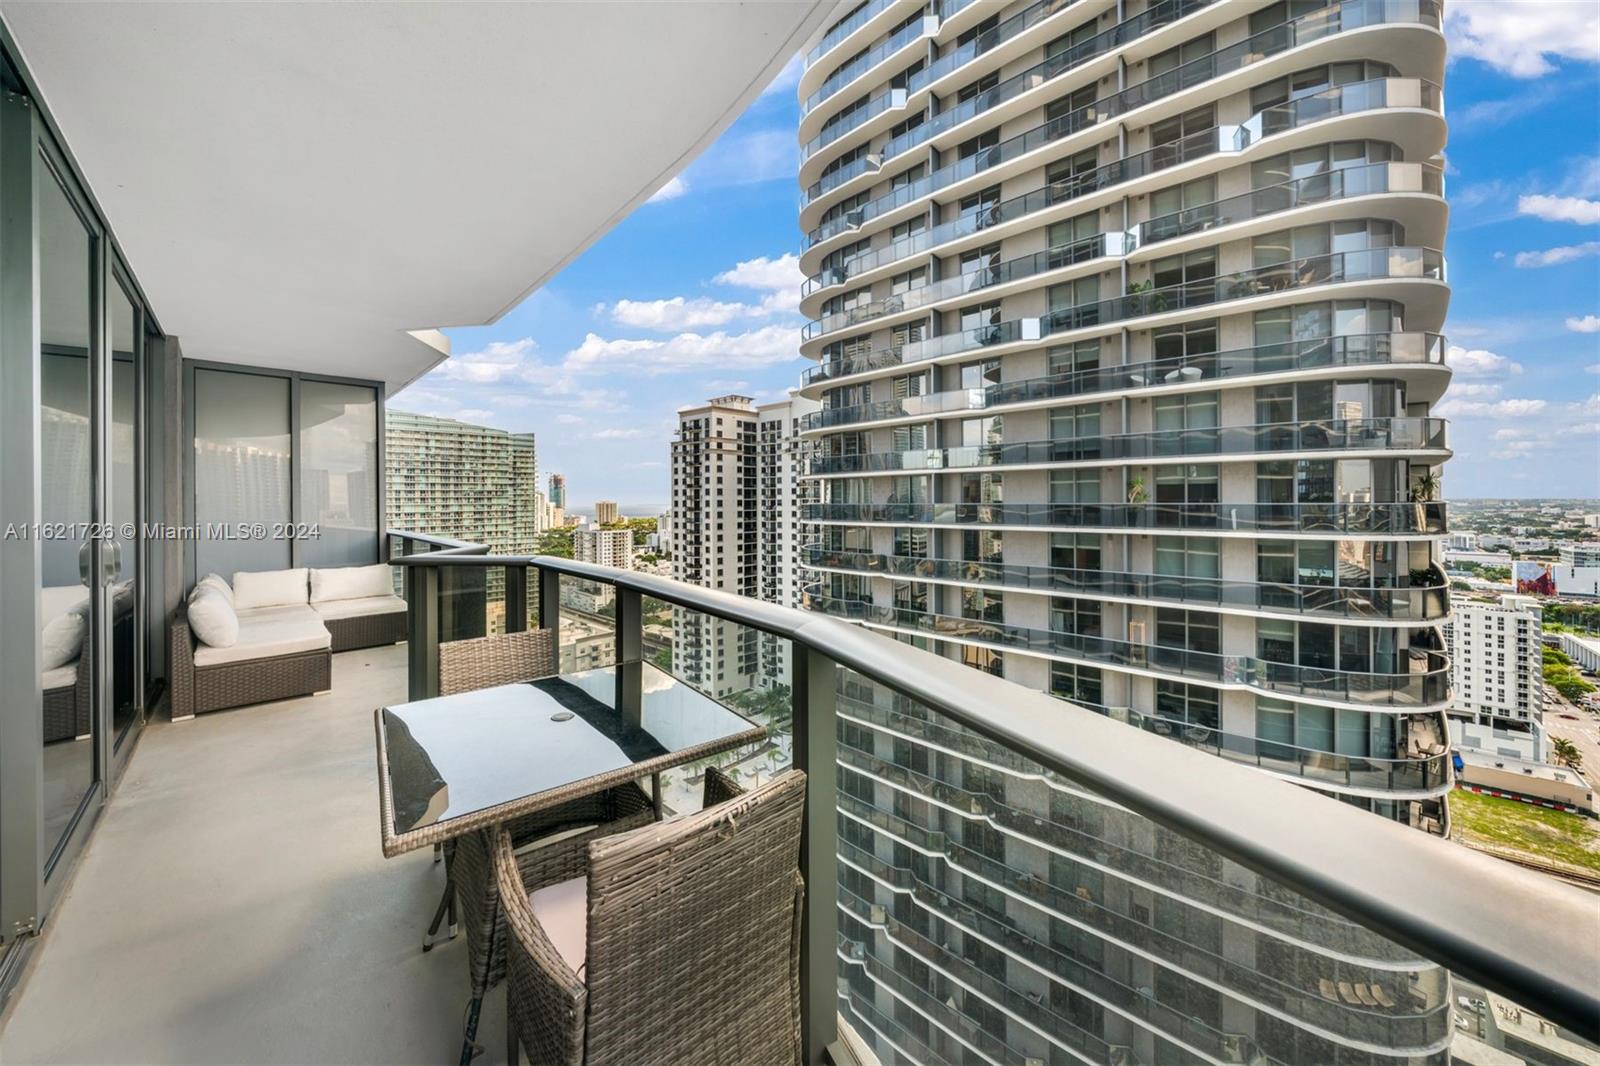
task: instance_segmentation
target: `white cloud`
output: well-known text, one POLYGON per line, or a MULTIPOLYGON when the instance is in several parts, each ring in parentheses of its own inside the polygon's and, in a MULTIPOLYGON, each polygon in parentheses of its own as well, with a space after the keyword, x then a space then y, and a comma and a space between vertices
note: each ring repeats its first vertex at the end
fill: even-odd
POLYGON ((572 426, 585 424, 585 419, 579 416, 566 413, 562 413, 557 415, 555 420, 558 425, 563 425, 572 426))
POLYGON ((1524 435, 1523 431, 1517 429, 1503 428, 1495 431, 1493 435, 1494 439, 1504 441, 1514 440, 1522 438, 1524 435))
MULTIPOLYGON (((1580 317, 1569 317, 1565 319, 1565 326, 1567 330, 1579 333, 1595 333, 1600 332, 1600 316, 1590 314, 1580 317)), ((1589 367, 1590 372, 1596 372, 1597 367, 1589 367)))
POLYGON ((1557 68, 1551 59, 1600 60, 1600 35, 1595 32, 1593 8, 1588 3, 1529 0, 1484 0, 1452 4, 1446 9, 1445 29, 1452 58, 1473 57, 1507 74, 1521 78, 1533 78, 1551 73, 1557 68))
POLYGON ((451 416, 464 422, 485 424, 493 422, 496 417, 495 413, 486 409, 467 408, 458 410, 451 416))
POLYGON ((1586 416, 1595 416, 1600 415, 1600 392, 1590 395, 1585 401, 1568 405, 1570 410, 1586 416))
POLYGON ((1521 373, 1523 368, 1520 364, 1508 358, 1484 349, 1466 349, 1452 344, 1446 350, 1446 362, 1457 376, 1479 378, 1494 377, 1521 373))
POLYGON ((608 428, 589 435, 591 440, 599 440, 637 439, 643 435, 643 431, 637 428, 608 428))
POLYGON ((1546 401, 1538 399, 1511 398, 1495 401, 1471 400, 1459 400, 1451 398, 1440 403, 1432 410, 1435 416, 1445 418, 1476 417, 1499 418, 1503 419, 1527 417, 1542 412, 1548 405, 1546 401))
POLYGON ((585 374, 630 370, 649 375, 708 369, 741 369, 773 366, 799 357, 800 332, 796 327, 769 325, 735 335, 720 331, 706 335, 690 332, 681 333, 667 339, 607 339, 590 332, 581 344, 567 354, 562 367, 572 373, 585 374))
POLYGON ((480 384, 490 384, 511 379, 522 371, 527 360, 537 347, 532 338, 523 338, 512 342, 492 342, 482 351, 449 357, 434 373, 451 380, 480 384))
POLYGON ((747 185, 783 179, 793 182, 799 163, 799 148, 792 125, 743 132, 730 131, 713 143, 687 170, 685 180, 696 190, 747 185))
POLYGON ((725 393, 750 388, 750 382, 743 380, 714 379, 700 383, 701 390, 711 393, 721 392, 725 393))
POLYGON ((1517 209, 1519 214, 1536 217, 1547 221, 1586 224, 1600 223, 1600 201, 1573 196, 1525 195, 1518 198, 1517 209))
POLYGON ((1447 392, 1450 399, 1494 399, 1500 397, 1503 387, 1499 384, 1485 383, 1452 382, 1447 392))
POLYGON ((727 302, 704 298, 677 297, 644 301, 622 299, 609 307, 611 320, 621 325, 664 331, 678 331, 725 324, 737 318, 763 314, 762 309, 738 302, 727 302))
POLYGON ((1600 375, 1600 363, 1594 363, 1596 364, 1591 364, 1585 367, 1585 372, 1592 374, 1600 375))
POLYGON ((672 178, 652 195, 646 202, 651 203, 656 203, 678 198, 688 193, 690 189, 688 182, 680 175, 672 178))
POLYGON ((1518 252, 1513 263, 1519 268, 1539 268, 1562 264, 1590 256, 1600 254, 1600 241, 1589 241, 1575 246, 1560 246, 1542 251, 1518 252))
POLYGON ((788 253, 776 258, 764 256, 738 262, 732 269, 724 271, 715 276, 714 281, 723 284, 766 291, 779 291, 798 286, 805 280, 799 266, 799 257, 793 253, 788 253))

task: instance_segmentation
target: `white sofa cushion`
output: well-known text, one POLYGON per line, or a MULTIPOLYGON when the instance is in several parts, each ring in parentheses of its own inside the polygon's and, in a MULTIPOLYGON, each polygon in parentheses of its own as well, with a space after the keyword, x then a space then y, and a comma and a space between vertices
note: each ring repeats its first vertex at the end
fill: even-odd
POLYGON ((230 647, 199 646, 195 649, 194 662, 196 668, 327 649, 331 646, 331 636, 316 613, 308 605, 285 605, 238 611, 239 635, 235 644, 230 647))
POLYGON ((198 585, 187 606, 187 619, 192 633, 202 644, 217 648, 231 647, 237 643, 240 633, 240 622, 237 612, 224 594, 212 582, 198 585))
POLYGON ((226 580, 216 573, 209 573, 199 581, 191 593, 191 597, 203 587, 215 587, 224 597, 232 607, 235 599, 233 590, 226 580))
POLYGON ((69 665, 78 659, 88 630, 87 610, 89 605, 85 602, 51 619, 42 628, 42 667, 46 672, 69 665))
POLYGON ((42 687, 46 692, 74 686, 77 680, 77 664, 75 662, 45 670, 42 674, 42 687))
POLYGON ((41 588, 41 627, 54 619, 59 617, 80 604, 86 604, 88 597, 88 589, 84 585, 74 584, 73 585, 45 586, 41 588))
POLYGON ((360 598, 332 600, 312 603, 312 608, 325 620, 353 618, 404 612, 408 608, 405 600, 391 593, 360 598))
POLYGON ((329 601, 372 598, 382 596, 392 596, 394 592, 392 569, 387 563, 376 565, 312 569, 310 573, 310 602, 314 604, 329 601))
POLYGON ((233 579, 234 605, 238 611, 267 607, 290 605, 304 605, 308 603, 308 580, 306 567, 282 570, 255 572, 236 572, 233 579))

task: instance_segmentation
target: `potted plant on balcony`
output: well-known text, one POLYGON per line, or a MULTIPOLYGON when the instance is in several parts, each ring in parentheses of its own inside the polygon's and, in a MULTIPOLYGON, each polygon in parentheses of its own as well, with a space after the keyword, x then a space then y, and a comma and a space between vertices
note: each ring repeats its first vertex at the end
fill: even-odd
POLYGON ((1144 479, 1140 477, 1135 477, 1129 483, 1127 491, 1127 503, 1132 504, 1142 504, 1148 501, 1148 493, 1144 479))
POLYGON ((1440 483, 1437 474, 1431 469, 1427 469, 1413 481, 1410 491, 1410 502, 1422 503, 1435 501, 1440 487, 1440 483))

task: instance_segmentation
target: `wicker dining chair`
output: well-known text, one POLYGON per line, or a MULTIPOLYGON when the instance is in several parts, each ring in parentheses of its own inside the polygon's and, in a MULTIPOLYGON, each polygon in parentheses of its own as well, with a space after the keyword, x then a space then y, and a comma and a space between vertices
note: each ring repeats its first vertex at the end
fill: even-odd
MULTIPOLYGON (((453 936, 456 926, 455 906, 459 905, 467 941, 469 968, 474 995, 480 995, 505 975, 505 919, 498 906, 498 890, 493 874, 487 833, 461 836, 444 849, 447 887, 424 942, 424 951, 429 948, 443 918, 448 914, 453 936)), ((556 651, 552 631, 544 629, 440 643, 440 691, 442 696, 555 675, 556 651)), ((587 840, 654 822, 656 814, 652 801, 638 785, 631 783, 512 820, 506 826, 516 847, 532 846, 543 837, 581 829, 582 833, 564 840, 587 840)))
POLYGON ((706 778, 706 806, 698 812, 570 847, 563 842, 531 855, 515 853, 509 832, 495 835, 494 867, 508 921, 507 1015, 509 1062, 518 1064, 524 1049, 535 1064, 618 1066, 640 1063, 792 1064, 800 1060, 799 976, 800 924, 804 889, 798 866, 806 775, 793 770, 743 794, 730 779, 711 769, 706 778))

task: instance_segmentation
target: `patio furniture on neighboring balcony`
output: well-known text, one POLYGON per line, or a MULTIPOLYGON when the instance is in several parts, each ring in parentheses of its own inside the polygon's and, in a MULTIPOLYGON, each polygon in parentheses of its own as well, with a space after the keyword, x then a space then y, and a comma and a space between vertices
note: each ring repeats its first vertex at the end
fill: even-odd
POLYGON ((534 1063, 605 1064, 672 1062, 796 1063, 800 1057, 799 958, 804 885, 798 868, 806 776, 791 770, 743 794, 729 778, 709 769, 702 811, 592 842, 557 845, 519 856, 504 829, 494 836, 494 865, 511 931, 507 990, 508 1062, 519 1063, 524 1047, 534 1063))
POLYGON ((173 719, 187 719, 197 713, 313 694, 331 688, 331 653, 404 641, 407 604, 393 593, 392 570, 386 563, 373 566, 236 572, 231 585, 215 575, 206 575, 175 615, 169 637, 173 719), (233 619, 220 636, 207 624, 196 628, 189 614, 201 596, 206 596, 206 613, 233 619))

